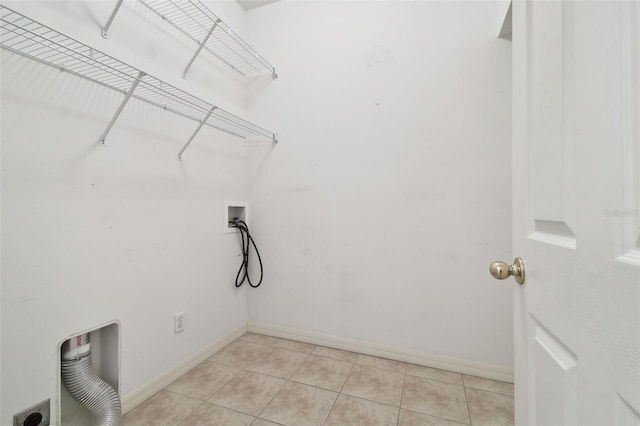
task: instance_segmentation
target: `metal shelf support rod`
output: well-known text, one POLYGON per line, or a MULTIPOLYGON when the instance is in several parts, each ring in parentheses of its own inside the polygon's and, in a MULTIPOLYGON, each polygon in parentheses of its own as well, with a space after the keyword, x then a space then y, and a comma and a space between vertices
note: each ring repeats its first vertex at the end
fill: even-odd
POLYGON ((129 100, 132 96, 136 88, 141 80, 145 74, 144 72, 140 72, 132 85, 127 92, 124 98, 115 114, 107 126, 105 130, 99 140, 101 145, 105 145, 105 140, 108 134, 123 110, 125 106, 129 100))
POLYGON ((201 51, 205 46, 210 37, 220 21, 221 20, 217 20, 213 25, 202 42, 200 44, 193 56, 187 65, 183 73, 183 78, 186 78, 186 75, 189 69, 201 51))
POLYGON ((123 2, 123 0, 118 0, 118 1, 110 17, 105 25, 102 30, 102 35, 104 38, 108 38, 108 31, 111 25, 121 6, 123 2))
POLYGON ((208 113, 201 121, 199 125, 193 133, 189 139, 183 147, 179 152, 178 155, 178 159, 180 160, 182 159, 182 155, 191 143, 195 137, 201 129, 205 124, 216 108, 214 106, 208 113))

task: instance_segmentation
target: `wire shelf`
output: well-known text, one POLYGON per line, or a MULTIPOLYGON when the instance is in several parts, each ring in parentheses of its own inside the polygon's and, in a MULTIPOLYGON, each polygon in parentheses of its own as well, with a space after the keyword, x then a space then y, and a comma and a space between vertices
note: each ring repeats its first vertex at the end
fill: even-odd
MULTIPOLYGON (((204 49, 237 72, 246 77, 251 77, 268 73, 277 78, 276 70, 272 65, 239 36, 225 23, 198 0, 139 0, 139 2, 198 45, 191 60, 187 65, 183 73, 184 78, 200 52, 204 49)), ((103 29, 103 36, 107 37, 107 32, 110 26, 119 10, 123 0, 118 1, 108 21, 103 29)))
POLYGON ((149 75, 135 68, 10 9, 0 4, 0 45, 5 49, 121 92, 125 94, 123 102, 100 139, 102 144, 129 98, 135 98, 201 123, 180 153, 179 157, 193 139, 202 126, 209 126, 242 138, 259 137, 276 141, 275 134, 228 112, 216 106, 149 75))

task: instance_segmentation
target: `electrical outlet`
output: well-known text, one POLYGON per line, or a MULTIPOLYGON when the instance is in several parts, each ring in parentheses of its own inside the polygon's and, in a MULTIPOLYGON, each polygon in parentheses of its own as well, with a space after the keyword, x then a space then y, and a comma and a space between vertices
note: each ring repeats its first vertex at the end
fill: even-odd
POLYGON ((180 332, 184 331, 184 312, 180 312, 175 315, 175 332, 176 334, 180 332))
POLYGON ((46 426, 50 425, 50 401, 49 399, 33 406, 15 415, 14 416, 14 426, 46 426))

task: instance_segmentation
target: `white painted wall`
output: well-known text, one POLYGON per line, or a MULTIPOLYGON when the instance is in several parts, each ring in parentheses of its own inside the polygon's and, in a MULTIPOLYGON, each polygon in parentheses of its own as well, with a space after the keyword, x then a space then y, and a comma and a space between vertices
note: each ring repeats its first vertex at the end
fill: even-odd
POLYGON ((251 110, 256 121, 272 122, 281 140, 275 148, 263 147, 252 155, 252 230, 265 261, 266 277, 262 288, 248 292, 250 321, 408 349, 428 355, 442 355, 508 367, 512 366, 512 318, 511 283, 493 281, 488 272, 489 262, 498 259, 510 260, 510 42, 498 39, 496 22, 504 6, 499 2, 305 2, 283 1, 249 12, 249 27, 257 48, 277 66, 281 79, 267 87, 256 86, 251 110))
MULTIPOLYGON (((245 290, 232 286, 238 264, 239 243, 236 235, 222 233, 224 201, 248 199, 248 143, 205 127, 179 163, 175 155, 198 124, 133 99, 127 106, 102 148, 96 142, 121 100, 123 95, 2 50, 1 114, 2 166, 2 400, 1 425, 12 425, 12 414, 51 397, 53 418, 57 419, 58 344, 70 335, 116 319, 121 322, 122 359, 121 391, 126 396, 237 326, 247 323, 245 290), (173 314, 185 311, 186 331, 175 336, 173 314)), ((2 2, 11 7, 231 111, 246 116, 246 91, 242 82, 215 68, 214 59, 195 62, 188 80, 180 78, 191 51, 157 25, 136 2, 126 2, 105 41, 99 31, 116 2, 2 2)), ((244 31, 245 13, 234 1, 215 5, 216 12, 238 31, 244 31)))

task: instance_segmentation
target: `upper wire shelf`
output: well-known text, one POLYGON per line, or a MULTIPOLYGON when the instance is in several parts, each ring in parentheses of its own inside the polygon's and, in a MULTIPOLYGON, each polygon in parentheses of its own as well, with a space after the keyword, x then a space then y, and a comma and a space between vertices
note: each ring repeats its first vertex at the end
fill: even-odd
MULTIPOLYGON (((190 61, 186 66, 183 72, 185 78, 189 69, 200 53, 204 49, 243 76, 251 77, 268 73, 277 78, 275 67, 266 60, 216 15, 198 0, 139 0, 139 2, 172 26, 196 43, 197 47, 190 61)), ((103 28, 103 36, 107 37, 108 30, 122 4, 123 0, 118 1, 109 19, 103 28)))
POLYGON ((3 48, 42 63, 121 92, 126 96, 99 140, 103 145, 107 135, 128 101, 132 97, 196 121, 200 123, 178 155, 179 158, 203 126, 212 127, 242 138, 259 137, 276 141, 276 134, 224 110, 212 104, 147 74, 136 68, 129 65, 29 18, 0 4, 0 44, 3 48))

